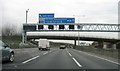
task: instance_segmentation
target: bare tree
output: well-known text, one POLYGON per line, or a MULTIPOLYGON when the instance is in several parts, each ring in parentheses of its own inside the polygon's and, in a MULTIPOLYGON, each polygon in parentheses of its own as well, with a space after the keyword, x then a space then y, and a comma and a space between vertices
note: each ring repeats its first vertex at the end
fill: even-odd
POLYGON ((15 25, 11 24, 12 25, 3 26, 2 29, 2 36, 10 36, 17 35, 17 27, 15 25))

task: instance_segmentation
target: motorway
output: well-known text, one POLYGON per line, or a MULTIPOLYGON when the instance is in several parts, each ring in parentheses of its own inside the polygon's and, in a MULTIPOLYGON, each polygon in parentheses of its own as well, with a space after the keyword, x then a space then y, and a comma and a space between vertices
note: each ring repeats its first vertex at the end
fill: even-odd
POLYGON ((28 48, 26 49, 22 48, 24 49, 19 49, 15 50, 15 61, 11 63, 7 62, 4 62, 2 65, 3 70, 6 69, 118 69, 119 64, 116 62, 109 60, 99 57, 89 54, 88 53, 73 49, 69 48, 64 49, 54 48, 53 48, 49 51, 39 51, 38 48, 28 48))

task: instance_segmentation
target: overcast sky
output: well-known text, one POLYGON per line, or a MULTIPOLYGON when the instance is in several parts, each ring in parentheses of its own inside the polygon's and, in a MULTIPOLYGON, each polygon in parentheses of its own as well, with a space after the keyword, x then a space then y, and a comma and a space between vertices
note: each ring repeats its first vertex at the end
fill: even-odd
POLYGON ((38 14, 41 13, 55 13, 55 17, 74 17, 76 18, 76 22, 90 22, 88 23, 92 22, 107 23, 116 23, 114 24, 118 23, 118 1, 120 0, 3 0, 3 11, 4 15, 3 13, 4 18, 2 19, 4 19, 6 24, 9 22, 9 23, 13 23, 19 25, 17 24, 21 24, 25 22, 25 11, 29 8, 28 18, 28 22, 31 23, 31 22, 35 23, 38 22, 38 14))
POLYGON ((2 21, 3 25, 11 26, 10 25, 12 24, 17 25, 17 28, 20 28, 25 21, 25 13, 27 9, 29 9, 28 16, 28 23, 37 23, 38 21, 38 14, 41 13, 55 13, 55 17, 75 17, 76 19, 76 23, 80 22, 81 23, 100 23, 113 24, 117 24, 118 22, 118 4, 119 0, 1 0, 0 3, 0 9, 2 12, 2 13, 0 12, 2 16, 2 21))

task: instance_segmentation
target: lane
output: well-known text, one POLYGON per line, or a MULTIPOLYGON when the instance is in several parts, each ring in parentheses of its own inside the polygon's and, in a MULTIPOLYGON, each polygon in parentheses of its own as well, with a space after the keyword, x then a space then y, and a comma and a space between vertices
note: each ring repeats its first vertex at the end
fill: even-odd
MULTIPOLYGON (((3 64, 3 69, 118 69, 118 65, 114 63, 112 63, 108 61, 92 56, 78 50, 72 49, 68 48, 70 49, 65 49, 54 48, 54 49, 49 50, 51 51, 40 51, 37 49, 36 51, 36 49, 31 52, 33 54, 28 54, 32 57, 28 57, 26 56, 25 60, 23 57, 23 60, 18 62, 15 64, 14 62, 9 64, 3 64)), ((16 59, 18 59, 22 58, 20 57, 18 58, 16 59)))
POLYGON ((55 51, 52 49, 49 51, 39 51, 38 48, 29 48, 27 49, 19 49, 15 50, 15 58, 14 62, 5 62, 2 64, 2 68, 5 69, 9 68, 7 69, 13 69, 18 67, 19 66, 23 65, 23 64, 33 60, 34 59, 39 58, 37 57, 41 56, 47 52, 47 53, 50 52, 55 51))
POLYGON ((82 69, 118 69, 118 65, 104 60, 91 56, 86 54, 82 52, 80 52, 77 50, 72 49, 68 49, 69 53, 71 53, 71 55, 75 58, 76 58, 77 61, 81 64, 82 64, 83 68, 82 66, 82 69))
POLYGON ((72 53, 69 53, 68 49, 67 51, 67 47, 66 50, 70 57, 72 57, 73 61, 80 67, 82 67, 82 65, 70 54, 72 53))
POLYGON ((22 66, 16 67, 19 69, 80 69, 80 68, 73 60, 71 56, 70 57, 66 50, 61 50, 63 49, 59 50, 61 49, 56 49, 55 51, 45 54, 47 55, 41 56, 35 60, 27 63, 22 66))

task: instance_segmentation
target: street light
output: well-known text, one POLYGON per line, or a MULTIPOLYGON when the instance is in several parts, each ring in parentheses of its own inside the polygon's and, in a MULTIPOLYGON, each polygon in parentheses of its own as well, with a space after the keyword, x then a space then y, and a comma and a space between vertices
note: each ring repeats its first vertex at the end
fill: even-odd
POLYGON ((29 9, 27 9, 26 12, 26 25, 27 23, 27 18, 29 9))
MULTIPOLYGON (((27 37, 25 31, 23 31, 22 40, 23 43, 26 43, 27 37)), ((29 9, 27 9, 26 12, 26 25, 27 23, 27 18, 28 14, 27 16, 29 9)))
MULTIPOLYGON (((73 15, 74 17, 78 17, 78 23, 80 23, 80 16, 78 15, 73 15)), ((79 39, 80 41, 79 36, 79 30, 78 31, 78 47, 79 45, 79 39)), ((77 25, 77 29, 79 29, 79 27, 78 28, 79 25, 77 25)))
MULTIPOLYGON (((84 15, 73 15, 74 17, 78 17, 78 23, 80 23, 80 18, 81 16, 84 17, 86 16, 84 15)), ((79 37, 80 37, 79 32, 79 30, 78 31, 78 45, 79 47, 79 42, 80 38, 79 37)), ((79 25, 77 25, 77 29, 81 29, 80 28, 82 27, 79 25)))

